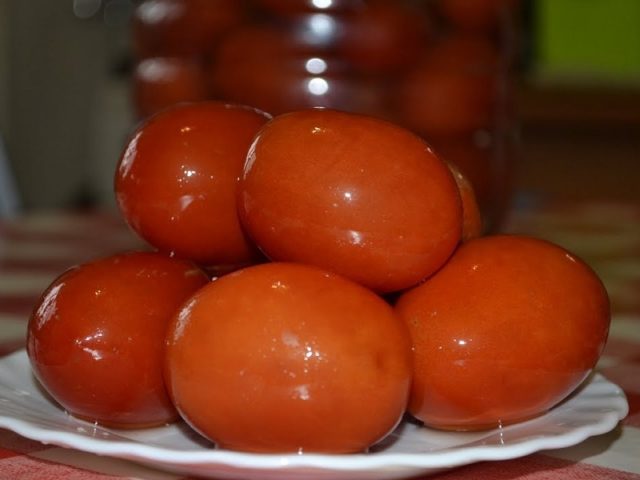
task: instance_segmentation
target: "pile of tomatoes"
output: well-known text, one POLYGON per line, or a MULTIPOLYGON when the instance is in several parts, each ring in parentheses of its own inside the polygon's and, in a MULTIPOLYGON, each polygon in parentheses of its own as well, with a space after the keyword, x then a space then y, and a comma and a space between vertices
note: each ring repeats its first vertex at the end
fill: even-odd
POLYGON ((131 24, 133 66, 131 78, 132 105, 140 119, 178 102, 216 100, 250 105, 275 115, 318 106, 380 117, 409 128, 428 140, 444 158, 456 164, 472 183, 487 227, 496 228, 503 220, 511 193, 516 140, 511 84, 518 51, 519 0, 143 0, 137 3, 131 24))
POLYGON ((569 395, 586 378, 603 350, 609 323, 609 304, 604 287, 592 270, 572 254, 546 241, 519 236, 484 236, 472 189, 460 173, 443 161, 420 137, 401 127, 376 118, 326 109, 302 110, 273 117, 250 107, 213 102, 176 105, 144 121, 126 144, 114 178, 118 207, 133 230, 155 251, 124 253, 78 266, 64 273, 45 291, 28 324, 28 353, 36 376, 50 395, 72 415, 113 428, 139 428, 162 425, 180 418, 221 448, 257 452, 362 452, 391 432, 407 412, 430 428, 461 430, 490 428, 516 422, 544 413, 569 395))

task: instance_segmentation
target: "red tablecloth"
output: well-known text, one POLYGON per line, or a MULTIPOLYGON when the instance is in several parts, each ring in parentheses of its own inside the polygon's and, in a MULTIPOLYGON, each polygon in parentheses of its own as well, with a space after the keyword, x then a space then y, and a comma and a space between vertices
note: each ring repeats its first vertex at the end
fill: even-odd
MULTIPOLYGON (((640 205, 613 203, 557 203, 517 208, 508 225, 508 231, 532 234, 558 243, 585 259, 600 275, 609 290, 614 314, 609 342, 597 369, 624 389, 630 405, 630 414, 614 431, 588 440, 579 445, 565 449, 543 452, 510 461, 477 463, 442 474, 436 478, 456 480, 481 478, 496 479, 640 479, 640 205)), ((138 241, 115 216, 104 214, 75 214, 44 213, 27 216, 0 224, 0 355, 23 347, 26 321, 39 294, 58 274, 71 265, 97 257, 139 246, 138 241)), ((177 479, 182 477, 153 470, 124 461, 41 444, 0 429, 0 479, 43 479, 90 480, 113 478, 158 479, 177 479)))

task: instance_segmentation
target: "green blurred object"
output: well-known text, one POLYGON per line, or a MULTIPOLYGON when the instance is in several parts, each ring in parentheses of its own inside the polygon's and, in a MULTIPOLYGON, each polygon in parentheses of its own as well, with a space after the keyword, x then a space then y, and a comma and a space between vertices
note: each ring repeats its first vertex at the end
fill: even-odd
POLYGON ((640 0, 531 0, 536 27, 535 36, 535 75, 538 80, 556 82, 640 85, 640 0))

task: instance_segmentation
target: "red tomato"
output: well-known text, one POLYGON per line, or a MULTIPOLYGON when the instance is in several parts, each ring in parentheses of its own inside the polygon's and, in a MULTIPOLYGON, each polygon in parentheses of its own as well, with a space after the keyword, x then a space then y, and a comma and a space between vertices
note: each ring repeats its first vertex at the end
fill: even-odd
POLYGON ((491 135, 485 132, 480 132, 476 135, 470 135, 461 137, 443 138, 430 137, 429 141, 444 160, 455 165, 469 181, 473 187, 482 216, 485 231, 497 231, 501 225, 508 211, 513 190, 514 162, 513 154, 508 151, 511 141, 502 135, 491 135))
POLYGON ((42 296, 28 323, 27 349, 34 373, 42 385, 60 405, 70 413, 86 420, 117 428, 139 428, 164 424, 177 419, 177 414, 168 396, 163 379, 164 341, 167 326, 183 301, 208 282, 207 276, 193 265, 154 253, 132 253, 113 256, 70 269, 55 280, 42 296))
POLYGON ((500 26, 501 22, 510 20, 519 3, 519 0, 437 0, 436 4, 441 14, 457 28, 472 30, 487 31, 495 30, 500 26))
POLYGON ((178 411, 191 426, 222 448, 258 452, 360 452, 388 434, 399 422, 406 407, 411 377, 410 341, 406 328, 386 302, 365 288, 340 277, 309 266, 293 264, 269 263, 240 270, 214 281, 187 301, 168 331, 166 366, 167 384, 178 411))
POLYGON ((309 54, 314 53, 308 39, 298 35, 294 28, 280 29, 259 24, 246 26, 236 29, 222 39, 216 50, 215 62, 224 65, 230 65, 248 60, 277 61, 281 58, 297 54, 309 54))
POLYGON ((202 66, 198 63, 186 58, 165 58, 157 57, 143 60, 136 64, 132 77, 134 103, 138 116, 146 117, 176 103, 185 102, 201 101, 208 98, 208 88, 206 78, 202 66))
POLYGON ((268 119, 268 115, 250 108, 214 102, 179 105, 150 118, 135 132, 124 151, 116 172, 115 187, 118 204, 126 220, 138 234, 156 248, 207 266, 224 267, 252 262, 256 255, 254 248, 246 238, 240 226, 236 208, 236 186, 248 149, 255 134, 268 119))
POLYGON ((242 22, 245 17, 245 9, 242 2, 235 0, 143 0, 135 9, 132 20, 132 29, 134 50, 139 58, 158 56, 199 56, 208 55, 218 39, 229 30, 242 22))
POLYGON ((340 63, 333 58, 303 55, 292 55, 288 57, 272 58, 249 58, 227 64, 217 63, 212 73, 213 83, 217 91, 226 99, 250 105, 277 114, 318 106, 341 109, 347 111, 381 111, 381 86, 374 83, 358 82, 344 75, 340 63), (259 76, 254 75, 256 71, 260 72, 259 76))
MULTIPOLYGON (((231 101, 247 104, 276 114, 302 107, 309 106, 309 95, 304 84, 307 77, 312 78, 305 68, 305 61, 312 57, 307 51, 309 46, 290 32, 268 27, 251 25, 234 31, 221 42, 209 73, 211 88, 220 96, 231 101)), ((335 65, 334 60, 321 59, 326 64, 322 74, 334 75, 335 65)))
POLYGON ((433 67, 429 63, 419 64, 402 79, 398 88, 398 113, 403 124, 426 136, 448 136, 466 133, 479 129, 492 127, 495 122, 498 78, 493 74, 479 74, 433 67))
POLYGON ((250 26, 236 30, 222 41, 209 73, 212 89, 223 98, 253 106, 277 114, 317 106, 321 106, 351 111, 381 112, 382 86, 374 82, 357 81, 349 76, 347 64, 333 54, 327 54, 326 49, 334 40, 330 30, 326 35, 314 34, 311 25, 314 15, 305 15, 290 23, 289 28, 280 30, 263 26, 250 26))
POLYGON ((420 60, 403 76, 399 79, 396 97, 398 114, 402 122, 427 137, 467 134, 475 130, 493 127, 497 121, 503 74, 500 56, 495 45, 481 35, 456 33, 445 36, 425 50, 420 60))
POLYGON ((610 318, 608 297, 602 283, 589 267, 564 249, 542 240, 518 236, 496 236, 473 239, 463 244, 448 263, 436 275, 400 298, 395 309, 409 327, 414 345, 414 377, 409 411, 428 426, 445 429, 483 429, 517 422, 542 414, 563 400, 585 379, 597 362, 606 341, 610 318))
POLYGON ((275 63, 302 55, 311 58, 315 56, 325 57, 334 55, 333 49, 342 28, 342 19, 320 14, 299 15, 293 20, 277 26, 260 24, 250 24, 234 30, 222 39, 216 49, 214 64, 230 65, 247 61, 254 62, 258 61, 275 63))
POLYGON ((339 44, 339 52, 356 69, 363 72, 377 74, 392 73, 409 65, 420 55, 430 27, 427 19, 420 10, 411 8, 400 2, 374 1, 355 12, 345 24, 345 28, 339 44))
POLYGON ((380 292, 389 292, 410 287, 440 268, 458 244, 461 234, 461 202, 455 181, 447 167, 420 138, 399 127, 375 118, 322 109, 314 109, 282 115, 273 119, 259 133, 248 157, 240 187, 239 206, 243 223, 260 248, 272 259, 314 264, 343 275, 380 292))

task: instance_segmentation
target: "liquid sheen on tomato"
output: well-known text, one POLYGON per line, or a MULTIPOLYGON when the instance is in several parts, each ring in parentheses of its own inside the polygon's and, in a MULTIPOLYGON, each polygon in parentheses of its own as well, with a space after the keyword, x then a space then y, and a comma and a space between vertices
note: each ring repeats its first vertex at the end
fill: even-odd
POLYGON ((410 341, 406 328, 387 303, 372 292, 353 282, 311 266, 285 263, 268 263, 237 271, 215 281, 195 294, 183 307, 168 330, 166 366, 167 384, 178 411, 191 426, 222 448, 258 452, 314 452, 337 453, 360 452, 387 435, 399 422, 406 408, 411 377, 410 341))
POLYGON ((461 245, 446 266, 424 283, 403 295, 397 303, 396 310, 409 327, 414 345, 414 377, 410 406, 410 412, 426 424, 437 428, 462 430, 488 428, 518 422, 546 412, 573 392, 593 369, 603 350, 607 337, 610 319, 608 296, 599 278, 584 262, 562 248, 546 241, 522 236, 497 235, 473 239, 461 245))
POLYGON ((237 215, 236 198, 237 180, 241 173, 247 151, 256 132, 270 118, 267 114, 247 107, 216 102, 177 105, 147 119, 131 137, 121 157, 115 176, 115 187, 117 202, 123 215, 131 227, 146 241, 161 251, 208 266, 222 268, 251 263, 256 256, 256 250, 243 232, 237 215))
POLYGON ((460 195, 451 172, 424 141, 407 130, 376 118, 324 109, 310 109, 282 115, 273 119, 261 129, 249 153, 239 188, 239 208, 243 224, 258 246, 273 260, 313 264, 345 276, 379 292, 391 292, 411 287, 440 268, 451 254, 461 238, 462 212, 460 195))
POLYGON ((208 282, 208 277, 191 263, 172 259, 162 254, 134 252, 96 260, 68 270, 55 280, 43 294, 29 320, 27 339, 27 351, 35 376, 54 399, 71 414, 86 420, 116 428, 140 428, 165 424, 178 418, 164 384, 162 369, 165 331, 174 313, 185 299, 208 282))

